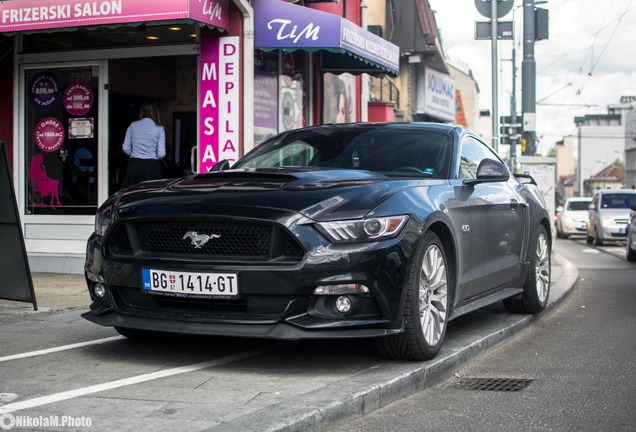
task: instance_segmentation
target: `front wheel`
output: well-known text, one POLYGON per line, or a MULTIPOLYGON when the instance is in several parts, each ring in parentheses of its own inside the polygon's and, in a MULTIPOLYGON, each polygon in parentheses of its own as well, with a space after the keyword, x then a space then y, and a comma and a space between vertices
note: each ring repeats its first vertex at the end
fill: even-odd
POLYGON ((448 277, 449 273, 446 251, 439 237, 434 232, 427 232, 422 239, 408 273, 406 285, 406 296, 403 315, 404 331, 400 334, 379 338, 377 344, 379 350, 386 358, 405 360, 428 360, 434 358, 441 348, 446 332, 454 290, 453 279, 448 277))
POLYGON ((599 232, 599 230, 597 226, 595 229, 595 235, 594 240, 593 242, 595 246, 601 246, 603 245, 603 241, 600 237, 599 232))
POLYGON ((535 238, 534 248, 522 293, 520 298, 513 298, 504 300, 503 303, 507 310, 514 313, 524 313, 535 314, 544 310, 547 304, 549 295, 551 278, 551 249, 549 239, 545 227, 539 225, 535 238))
POLYGON ((631 248, 632 240, 632 233, 630 229, 626 242, 626 260, 631 262, 635 262, 636 260, 636 250, 635 250, 631 248))

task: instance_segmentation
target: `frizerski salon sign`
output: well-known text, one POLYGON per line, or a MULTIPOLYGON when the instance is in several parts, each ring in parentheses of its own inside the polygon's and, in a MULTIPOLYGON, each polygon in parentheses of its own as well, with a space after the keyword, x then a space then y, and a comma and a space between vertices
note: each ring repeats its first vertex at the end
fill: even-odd
POLYGON ((253 5, 255 12, 255 48, 262 48, 342 49, 374 62, 397 73, 399 72, 399 47, 376 35, 339 16, 277 0, 253 0, 253 5))
POLYGON ((75 0, 22 0, 18 1, 0 1, 0 32, 9 32, 28 31, 80 26, 107 25, 121 23, 131 23, 168 20, 190 19, 224 29, 229 29, 229 0, 107 0, 97 1, 75 0))

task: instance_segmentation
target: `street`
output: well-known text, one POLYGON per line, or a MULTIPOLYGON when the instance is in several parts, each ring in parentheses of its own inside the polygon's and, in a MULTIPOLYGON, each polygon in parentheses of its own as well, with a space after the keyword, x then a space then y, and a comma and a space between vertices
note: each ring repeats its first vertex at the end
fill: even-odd
MULTIPOLYGON (((201 430, 224 431, 299 430, 450 430, 510 430, 512 420, 517 430, 525 423, 536 429, 623 429, 633 423, 631 388, 634 384, 633 312, 636 308, 630 289, 636 266, 623 260, 622 248, 607 245, 599 251, 579 241, 558 241, 557 249, 572 262, 581 265, 579 285, 564 298, 565 305, 536 320, 523 315, 506 314, 500 306, 480 311, 451 322, 447 343, 437 359, 429 362, 395 362, 380 357, 369 340, 284 342, 246 339, 181 336, 168 340, 143 343, 127 340, 111 329, 92 325, 80 317, 84 308, 1 317, 0 326, 0 427, 21 430, 201 430), (520 377, 534 380, 529 388, 514 395, 451 389, 455 377, 433 387, 435 378, 444 379, 456 372, 462 377, 520 377), (366 414, 361 420, 348 420, 366 414)), ((566 271, 556 264, 552 276, 559 280, 566 271)))
POLYGON ((633 390, 636 385, 636 347, 634 343, 636 304, 636 266, 624 260, 624 246, 609 245, 597 248, 586 245, 584 239, 556 241, 556 249, 579 268, 580 280, 562 306, 545 320, 529 328, 507 343, 486 351, 457 370, 455 375, 433 387, 377 411, 361 419, 343 424, 333 430, 338 432, 365 431, 532 431, 544 430, 559 431, 619 431, 636 430, 636 397, 633 390), (467 378, 531 379, 529 387, 519 391, 486 391, 462 389, 458 385, 467 378))

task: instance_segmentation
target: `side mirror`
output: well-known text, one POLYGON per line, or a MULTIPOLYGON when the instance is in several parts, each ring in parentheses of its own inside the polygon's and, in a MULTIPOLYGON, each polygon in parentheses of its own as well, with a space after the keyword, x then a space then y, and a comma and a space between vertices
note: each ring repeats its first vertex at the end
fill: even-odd
POLYGON ((228 160, 224 159, 218 162, 210 168, 209 168, 208 172, 221 171, 226 170, 230 168, 230 164, 228 160))
POLYGON ((564 211, 564 207, 563 206, 559 206, 556 208, 556 212, 559 213, 563 212, 564 211))
POLYGON ((498 160, 486 158, 481 161, 477 169, 476 175, 476 179, 469 179, 465 181, 465 184, 476 184, 486 182, 506 182, 510 177, 510 172, 505 164, 498 160))
POLYGON ((596 206, 594 204, 590 204, 588 207, 588 210, 592 210, 592 211, 596 209, 596 206))

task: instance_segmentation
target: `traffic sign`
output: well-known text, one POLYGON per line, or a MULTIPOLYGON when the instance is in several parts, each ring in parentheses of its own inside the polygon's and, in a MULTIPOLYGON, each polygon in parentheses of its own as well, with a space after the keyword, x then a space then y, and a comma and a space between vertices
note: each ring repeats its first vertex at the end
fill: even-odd
MULTIPOLYGON (((491 19, 493 18, 491 13, 492 9, 491 0, 475 0, 475 5, 479 13, 485 17, 491 19)), ((495 19, 502 17, 509 13, 512 9, 513 5, 513 0, 497 0, 497 15, 495 19)))
MULTIPOLYGON (((514 39, 514 30, 512 21, 498 21, 497 30, 497 40, 510 40, 514 39)), ((475 40, 486 40, 491 39, 491 22, 477 21, 475 24, 475 40)))
POLYGON ((510 116, 500 116, 500 124, 505 125, 513 127, 520 127, 521 125, 521 116, 515 116, 515 120, 513 124, 512 117, 510 116))

